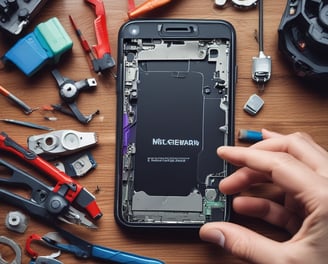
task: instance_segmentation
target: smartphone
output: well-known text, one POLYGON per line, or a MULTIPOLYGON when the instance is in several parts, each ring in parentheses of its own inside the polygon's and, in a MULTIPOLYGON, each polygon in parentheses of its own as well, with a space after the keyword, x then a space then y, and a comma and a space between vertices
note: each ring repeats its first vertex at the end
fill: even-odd
POLYGON ((220 20, 134 20, 123 25, 119 31, 118 46, 117 101, 117 134, 115 212, 116 220, 125 227, 138 228, 198 228, 204 223, 214 221, 228 221, 231 206, 229 197, 220 192, 218 188, 218 183, 231 172, 231 166, 217 156, 216 150, 220 145, 234 145, 234 102, 236 75, 235 30, 230 23, 220 20))

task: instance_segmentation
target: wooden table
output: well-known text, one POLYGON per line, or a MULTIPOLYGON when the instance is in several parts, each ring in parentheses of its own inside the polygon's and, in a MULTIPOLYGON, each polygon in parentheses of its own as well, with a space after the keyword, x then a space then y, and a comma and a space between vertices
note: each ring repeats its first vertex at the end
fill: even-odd
MULTIPOLYGON (((97 75, 89 69, 88 56, 83 52, 67 16, 72 15, 90 44, 96 43, 93 25, 94 15, 93 9, 81 0, 51 0, 34 21, 29 31, 37 24, 55 16, 59 18, 74 42, 73 51, 64 57, 58 67, 63 75, 75 80, 93 77, 97 79, 98 85, 95 92, 81 95, 78 100, 79 109, 86 114, 99 108, 100 114, 87 125, 82 125, 75 120, 59 113, 51 114, 57 117, 58 121, 48 121, 43 118, 49 114, 39 109, 28 116, 2 96, 0 98, 0 118, 9 118, 34 122, 58 129, 74 129, 80 131, 96 132, 99 137, 98 146, 92 150, 98 165, 94 171, 78 181, 92 192, 98 190, 95 195, 104 215, 100 221, 98 230, 94 231, 79 228, 76 232, 82 237, 97 244, 160 259, 168 263, 245 263, 215 246, 200 241, 197 234, 181 234, 177 232, 155 233, 133 233, 122 230, 116 223, 113 216, 114 196, 115 161, 116 97, 115 79, 111 76, 97 75)), ((265 86, 265 92, 261 95, 266 103, 258 115, 253 117, 243 111, 243 106, 250 95, 257 92, 257 88, 251 79, 251 58, 258 55, 258 45, 253 35, 258 25, 258 9, 242 11, 232 7, 221 9, 215 8, 213 0, 180 0, 149 14, 150 17, 169 18, 225 19, 233 24, 237 33, 237 60, 239 69, 236 96, 236 134, 240 128, 259 129, 263 127, 283 133, 290 133, 296 131, 305 131, 311 134, 323 147, 328 148, 328 117, 327 112, 328 92, 315 86, 307 87, 295 77, 279 52, 277 30, 285 5, 285 1, 264 1, 264 37, 265 53, 271 56, 273 65, 272 78, 265 86)), ((48 67, 30 79, 16 69, 0 70, 0 84, 34 107, 60 102, 56 85, 48 67)), ((120 26, 126 21, 127 1, 105 0, 108 28, 113 57, 117 58, 117 36, 120 26)), ((31 218, 26 233, 22 235, 7 230, 4 225, 6 214, 16 208, 1 202, 0 234, 8 236, 24 247, 26 238, 33 233, 43 234, 54 229, 31 218)), ((232 215, 232 221, 245 225, 273 239, 283 240, 289 237, 286 233, 261 221, 240 216, 232 215)), ((1 123, 1 130, 21 144, 26 145, 27 136, 44 133, 42 131, 1 123)), ((11 44, 1 36, 0 53, 4 54, 11 44)), ((65 263, 79 263, 70 255, 63 253, 60 259, 65 263)), ((28 263, 29 259, 24 252, 23 263, 28 263)), ((5 257, 11 253, 3 254, 3 246, 0 253, 5 257)), ((7 157, 6 153, 0 152, 1 157, 7 157)), ((82 263, 95 263, 92 259, 82 263)), ((35 245, 42 253, 44 248, 35 245)))

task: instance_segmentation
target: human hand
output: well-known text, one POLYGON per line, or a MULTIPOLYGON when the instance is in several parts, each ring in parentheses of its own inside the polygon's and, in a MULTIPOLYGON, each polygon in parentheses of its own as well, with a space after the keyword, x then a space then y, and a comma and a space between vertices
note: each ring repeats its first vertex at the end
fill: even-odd
POLYGON ((328 252, 327 248, 328 238, 328 152, 315 143, 309 135, 302 133, 296 133, 288 135, 282 135, 266 130, 262 130, 264 140, 249 147, 220 147, 217 152, 220 157, 240 168, 230 176, 221 181, 219 188, 225 194, 235 194, 245 190, 255 184, 265 183, 269 182, 278 187, 280 195, 284 198, 282 204, 272 200, 256 197, 238 196, 233 201, 233 208, 237 213, 260 218, 274 225, 284 228, 293 235, 290 240, 283 242, 278 242, 265 237, 237 224, 225 222, 206 223, 200 230, 200 238, 206 241, 216 243, 235 255, 254 263, 328 263, 328 252))

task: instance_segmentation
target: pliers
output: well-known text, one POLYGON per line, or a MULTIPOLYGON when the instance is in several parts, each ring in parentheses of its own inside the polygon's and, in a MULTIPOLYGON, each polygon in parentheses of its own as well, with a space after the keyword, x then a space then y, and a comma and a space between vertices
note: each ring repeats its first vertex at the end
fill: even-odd
POLYGON ((165 264, 162 261, 155 259, 141 256, 112 249, 97 245, 92 244, 57 226, 56 227, 59 232, 52 232, 45 235, 41 237, 35 234, 31 236, 27 241, 26 246, 26 250, 32 257, 36 257, 37 255, 32 249, 31 251, 30 245, 33 240, 40 240, 48 246, 56 249, 62 252, 66 252, 74 254, 77 258, 84 259, 89 259, 100 260, 111 263, 118 263, 141 264, 165 264), (62 242, 63 238, 68 243, 66 244, 62 242))
POLYGON ((107 28, 106 15, 105 8, 104 4, 102 0, 86 0, 84 1, 94 6, 96 15, 96 19, 94 20, 94 24, 97 42, 97 44, 93 45, 91 49, 87 41, 84 37, 80 29, 78 28, 73 19, 72 16, 69 16, 71 22, 78 37, 84 51, 88 53, 90 56, 93 69, 96 73, 103 73, 108 70, 115 66, 115 61, 111 54, 111 50, 107 28))
POLYGON ((66 202, 70 205, 76 204, 87 212, 92 219, 99 219, 102 215, 93 195, 81 185, 66 174, 58 169, 54 166, 36 154, 32 151, 25 148, 17 143, 12 139, 5 133, 1 131, 0 136, 0 149, 11 153, 17 157, 22 159, 29 164, 32 165, 44 173, 50 178, 55 181, 55 185, 52 190, 51 190, 53 194, 57 194, 63 197, 66 202))
POLYGON ((54 192, 53 187, 49 186, 32 176, 28 173, 9 163, 2 159, 0 159, 0 167, 2 167, 1 171, 0 184, 2 185, 27 188, 31 191, 29 199, 17 194, 4 189, 0 188, 0 196, 1 200, 26 211, 33 216, 42 221, 44 221, 50 224, 54 224, 58 219, 68 223, 82 225, 92 228, 96 227, 92 222, 87 219, 83 213, 71 206, 69 202, 59 193, 54 192), (10 175, 3 175, 5 171, 10 175))

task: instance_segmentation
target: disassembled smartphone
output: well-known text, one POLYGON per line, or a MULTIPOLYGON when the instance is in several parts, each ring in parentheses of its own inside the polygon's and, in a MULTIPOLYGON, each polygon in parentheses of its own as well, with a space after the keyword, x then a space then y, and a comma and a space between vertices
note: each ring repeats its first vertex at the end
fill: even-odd
POLYGON ((119 40, 117 91, 118 95, 116 185, 116 202, 115 215, 119 223, 126 227, 152 227, 197 228, 206 222, 215 221, 225 221, 229 220, 230 198, 218 191, 218 183, 231 172, 231 166, 216 155, 216 148, 223 145, 234 145, 234 93, 236 76, 235 47, 235 31, 230 23, 219 20, 136 20, 125 23, 120 30, 119 40))

